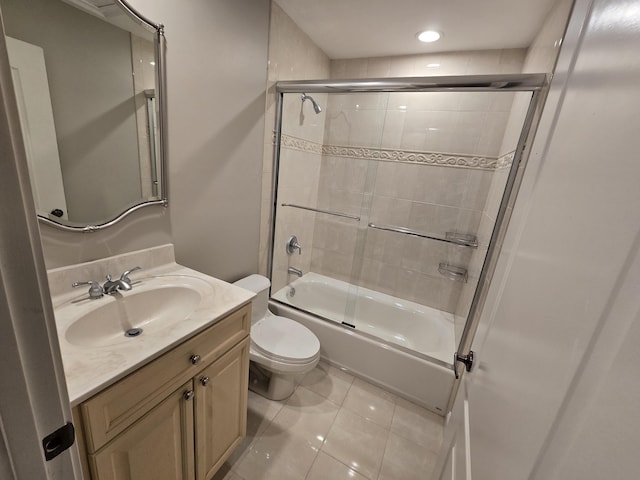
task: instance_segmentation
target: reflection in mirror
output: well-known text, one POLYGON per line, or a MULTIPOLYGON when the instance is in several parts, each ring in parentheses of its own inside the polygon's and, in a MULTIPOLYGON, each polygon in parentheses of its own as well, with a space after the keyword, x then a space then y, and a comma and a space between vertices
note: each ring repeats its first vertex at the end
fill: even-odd
POLYGON ((63 225, 89 229, 107 223, 140 204, 162 204, 166 198, 162 179, 161 92, 158 71, 162 63, 159 57, 162 28, 142 18, 135 19, 126 5, 114 0, 0 0, 9 55, 37 213, 41 217, 63 225))

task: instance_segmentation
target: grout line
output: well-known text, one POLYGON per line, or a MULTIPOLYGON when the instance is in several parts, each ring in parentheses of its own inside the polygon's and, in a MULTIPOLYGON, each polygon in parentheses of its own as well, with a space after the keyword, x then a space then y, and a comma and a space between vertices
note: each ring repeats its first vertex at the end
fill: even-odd
POLYGON ((323 451, 321 452, 337 462, 343 465, 349 469, 355 472, 360 476, 366 479, 367 480, 376 480, 376 478, 371 478, 351 466, 336 458, 328 452, 323 451))
MULTIPOLYGON (((344 396, 341 403, 322 443, 319 450, 318 454, 321 452, 326 455, 343 465, 344 465, 351 470, 355 471, 363 477, 367 478, 365 475, 352 468, 351 466, 347 465, 330 454, 328 452, 324 451, 324 447, 326 444, 327 439, 331 433, 332 430, 338 416, 343 409, 343 405, 346 398, 353 385, 353 378, 344 396)), ((373 479, 366 479, 369 480, 375 480, 373 479)), ((329 376, 329 374, 326 375, 329 376)))
POLYGON ((392 434, 391 428, 393 424, 393 419, 395 416, 396 411, 397 407, 397 402, 394 402, 394 407, 391 422, 388 429, 387 434, 384 451, 383 452, 381 461, 375 479, 371 480, 375 480, 379 479, 384 463, 384 461, 389 443, 391 432, 392 434))
POLYGON ((310 473, 313 468, 313 467, 317 461, 321 450, 319 448, 314 458, 314 459, 306 473, 304 478, 305 480, 308 479, 310 473))

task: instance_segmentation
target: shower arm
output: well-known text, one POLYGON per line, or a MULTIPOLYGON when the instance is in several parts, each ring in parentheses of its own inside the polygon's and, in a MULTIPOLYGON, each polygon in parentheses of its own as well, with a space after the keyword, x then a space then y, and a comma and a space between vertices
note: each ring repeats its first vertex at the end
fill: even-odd
POLYGON ((301 98, 303 105, 306 100, 307 100, 311 101, 315 113, 318 114, 322 112, 322 109, 312 96, 305 94, 307 93, 303 93, 301 94, 301 98))

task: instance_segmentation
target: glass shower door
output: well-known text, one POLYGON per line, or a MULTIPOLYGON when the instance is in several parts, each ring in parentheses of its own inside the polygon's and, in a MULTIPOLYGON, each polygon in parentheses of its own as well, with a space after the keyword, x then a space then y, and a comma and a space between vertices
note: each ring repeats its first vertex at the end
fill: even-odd
POLYGON ((275 218, 272 276, 272 298, 354 329, 353 303, 358 286, 351 282, 359 239, 362 234, 361 213, 366 200, 365 195, 367 179, 373 175, 367 160, 356 158, 350 145, 356 145, 360 148, 379 148, 381 139, 388 94, 315 94, 302 101, 302 94, 293 93, 283 95, 283 102, 275 218), (287 249, 291 242, 297 243, 301 248, 287 249), (315 105, 320 107, 320 113, 316 113, 315 105))
POLYGON ((425 91, 313 93, 313 101, 322 108, 320 113, 298 93, 284 93, 272 272, 273 298, 349 328, 415 355, 450 365, 464 332, 484 266, 505 191, 514 174, 513 161, 532 96, 532 92, 494 91, 425 91), (302 253, 296 247, 285 252, 294 235, 302 253))

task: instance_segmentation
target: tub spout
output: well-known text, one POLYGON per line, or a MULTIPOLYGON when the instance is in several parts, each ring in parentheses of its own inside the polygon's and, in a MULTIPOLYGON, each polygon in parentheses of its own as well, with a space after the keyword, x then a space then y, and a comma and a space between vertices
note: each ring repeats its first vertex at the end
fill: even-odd
POLYGON ((288 271, 289 274, 294 274, 298 276, 298 277, 302 277, 303 276, 303 272, 301 270, 294 267, 289 267, 287 271, 288 271))

